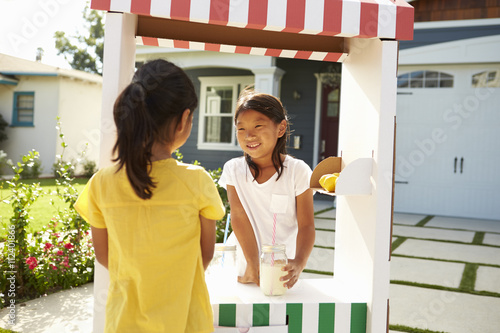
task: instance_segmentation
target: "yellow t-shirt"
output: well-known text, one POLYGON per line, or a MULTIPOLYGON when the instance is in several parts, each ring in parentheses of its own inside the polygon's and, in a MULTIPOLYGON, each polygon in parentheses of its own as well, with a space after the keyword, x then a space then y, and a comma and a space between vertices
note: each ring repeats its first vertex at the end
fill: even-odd
POLYGON ((200 215, 208 219, 217 220, 224 216, 224 208, 213 181, 202 167, 179 163, 174 158, 153 162, 151 175, 157 187, 153 189, 153 197, 148 200, 142 200, 134 192, 123 168, 116 174, 116 166, 103 169, 94 175, 81 193, 75 206, 80 215, 95 228, 107 228, 109 253, 108 258, 110 281, 106 311, 105 332, 213 332, 213 319, 209 296, 205 282, 200 243, 200 215))

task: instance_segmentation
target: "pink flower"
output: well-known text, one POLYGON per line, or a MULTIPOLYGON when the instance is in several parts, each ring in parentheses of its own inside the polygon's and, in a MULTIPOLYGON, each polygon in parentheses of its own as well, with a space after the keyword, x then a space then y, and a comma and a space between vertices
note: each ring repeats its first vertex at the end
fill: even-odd
POLYGON ((49 250, 54 246, 50 243, 46 243, 44 248, 45 250, 49 250))
POLYGON ((51 264, 49 265, 51 269, 56 270, 57 270, 57 267, 55 265, 51 264))
POLYGON ((67 249, 72 249, 74 246, 70 243, 68 243, 63 246, 67 249))
POLYGON ((26 260, 26 264, 30 265, 29 266, 29 269, 34 270, 32 269, 36 268, 38 264, 36 258, 34 257, 28 257, 26 260))
POLYGON ((59 252, 58 250, 56 254, 60 256, 61 256, 65 253, 61 250, 59 250, 59 252))

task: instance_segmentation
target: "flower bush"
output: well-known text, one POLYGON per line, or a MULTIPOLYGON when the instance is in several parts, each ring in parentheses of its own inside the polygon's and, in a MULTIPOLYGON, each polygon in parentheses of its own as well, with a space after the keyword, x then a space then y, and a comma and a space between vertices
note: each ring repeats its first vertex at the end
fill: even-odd
MULTIPOLYGON (((5 241, 0 244, 0 308, 17 301, 34 298, 51 291, 78 286, 93 280, 95 256, 89 231, 90 227, 79 215, 75 210, 74 205, 78 197, 78 193, 73 184, 72 172, 73 166, 64 162, 61 155, 58 171, 60 177, 57 181, 57 190, 50 194, 57 195, 68 204, 68 208, 60 209, 43 230, 32 234, 27 234, 27 228, 31 219, 30 215, 30 206, 36 201, 38 197, 45 194, 38 183, 26 184, 21 181, 23 171, 33 165, 38 157, 38 152, 33 151, 23 157, 21 162, 11 166, 14 176, 11 180, 6 182, 12 194, 7 198, 3 198, 3 204, 9 204, 13 210, 13 215, 8 224, 4 226, 8 231, 5 241)), ((63 152, 67 145, 62 141, 63 152)))
POLYGON ((25 276, 26 279, 25 284, 28 290, 32 291, 31 295, 41 295, 51 290, 64 289, 81 285, 93 280, 94 264, 95 255, 90 234, 87 230, 81 235, 75 230, 63 232, 58 230, 58 223, 54 218, 43 231, 33 233, 28 235, 27 242, 27 250, 28 256, 25 262, 27 268, 25 276))

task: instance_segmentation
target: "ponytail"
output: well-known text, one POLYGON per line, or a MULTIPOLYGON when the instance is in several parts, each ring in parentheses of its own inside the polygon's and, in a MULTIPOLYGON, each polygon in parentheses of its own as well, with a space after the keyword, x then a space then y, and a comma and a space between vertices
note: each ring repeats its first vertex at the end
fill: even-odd
POLYGON ((116 157, 113 161, 118 163, 118 171, 124 168, 128 179, 135 193, 142 199, 151 199, 156 184, 150 176, 150 172, 152 164, 152 147, 155 142, 168 143, 172 141, 173 135, 169 130, 180 122, 184 110, 189 109, 192 113, 197 105, 197 97, 192 82, 180 68, 165 60, 155 60, 144 65, 136 72, 133 82, 127 86, 117 99, 114 106, 114 119, 117 130, 117 139, 112 151, 116 157))
POLYGON ((125 89, 117 100, 114 107, 114 118, 117 129, 117 139, 113 151, 117 155, 114 161, 118 161, 118 171, 125 166, 125 170, 132 187, 137 195, 143 199, 149 199, 152 195, 152 189, 156 186, 150 177, 148 170, 151 164, 151 152, 154 140, 154 126, 151 118, 146 109, 146 92, 143 86, 136 83, 132 83, 125 89))

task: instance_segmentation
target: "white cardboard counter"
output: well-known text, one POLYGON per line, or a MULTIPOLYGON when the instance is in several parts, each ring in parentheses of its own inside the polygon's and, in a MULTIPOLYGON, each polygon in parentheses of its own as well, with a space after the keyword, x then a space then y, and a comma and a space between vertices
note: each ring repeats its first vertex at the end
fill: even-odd
POLYGON ((228 283, 207 278, 207 283, 214 315, 215 332, 295 332, 342 333, 347 332, 366 333, 367 302, 361 297, 347 292, 348 288, 331 278, 322 279, 300 279, 294 287, 281 296, 265 296, 257 285, 253 284, 228 283), (246 330, 240 328, 251 328, 246 330))

